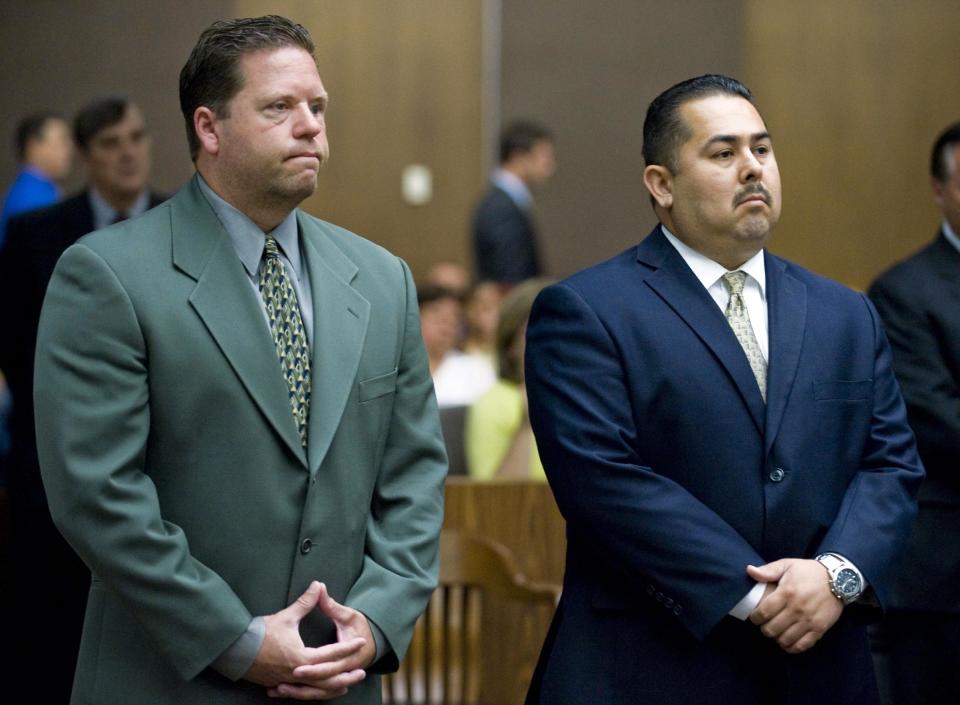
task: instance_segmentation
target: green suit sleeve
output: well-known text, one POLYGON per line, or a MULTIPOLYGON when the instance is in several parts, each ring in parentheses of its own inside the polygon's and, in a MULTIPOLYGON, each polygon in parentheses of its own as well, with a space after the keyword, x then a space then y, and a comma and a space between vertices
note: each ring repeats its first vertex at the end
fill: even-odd
POLYGON ((54 522, 93 573, 135 616, 179 675, 188 680, 200 672, 244 632, 252 615, 222 578, 191 556, 187 538, 179 527, 163 519, 155 485, 144 469, 150 422, 150 387, 148 353, 134 306, 116 275, 96 252, 81 243, 70 248, 59 261, 46 296, 40 322, 35 371, 35 407, 38 449, 42 474, 54 522))
POLYGON ((437 582, 438 566, 438 540, 443 514, 443 487, 447 466, 433 386, 421 337, 415 288, 408 267, 401 261, 404 289, 403 323, 396 393, 368 521, 364 562, 361 574, 347 596, 346 603, 364 614, 379 626, 389 644, 390 651, 377 662, 373 670, 380 672, 395 671, 409 644, 415 622, 424 609, 437 582))

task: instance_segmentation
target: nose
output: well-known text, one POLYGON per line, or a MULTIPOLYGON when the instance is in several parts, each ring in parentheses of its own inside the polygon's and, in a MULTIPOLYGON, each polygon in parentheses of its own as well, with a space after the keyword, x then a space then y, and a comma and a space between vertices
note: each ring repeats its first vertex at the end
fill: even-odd
POLYGON ((301 107, 299 118, 296 124, 296 137, 303 137, 311 140, 323 131, 324 125, 323 113, 315 113, 308 104, 301 107))
POLYGON ((747 149, 741 169, 741 182, 748 183, 761 180, 763 169, 762 164, 752 150, 747 149))

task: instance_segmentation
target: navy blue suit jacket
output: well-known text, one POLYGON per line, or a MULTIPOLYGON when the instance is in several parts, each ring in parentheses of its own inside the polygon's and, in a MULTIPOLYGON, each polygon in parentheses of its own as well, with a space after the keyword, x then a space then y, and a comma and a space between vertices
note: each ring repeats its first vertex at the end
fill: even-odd
POLYGON ((864 296, 767 253, 765 257, 769 327, 768 399, 765 405, 745 355, 719 307, 658 228, 637 247, 545 290, 534 305, 528 330, 526 379, 531 420, 547 475, 568 528, 568 556, 563 597, 534 678, 528 702, 543 703, 786 703, 827 702, 874 703, 876 693, 865 634, 850 608, 816 646, 800 656, 789 656, 751 625, 725 615, 753 586, 744 568, 786 557, 810 558, 823 551, 839 552, 858 565, 882 603, 887 594, 897 556, 915 513, 915 495, 923 474, 893 371, 889 348, 873 307, 864 296))
POLYGON ((540 275, 542 271, 534 226, 529 214, 522 210, 504 190, 493 186, 479 203, 473 217, 472 230, 475 264, 477 279, 508 283, 515 283, 540 275))
POLYGON ((940 232, 935 240, 922 250, 881 275, 868 291, 883 320, 893 348, 894 367, 903 390, 910 423, 916 432, 918 446, 927 474, 919 494, 919 514, 908 541, 905 556, 908 568, 898 574, 890 602, 891 607, 903 610, 960 614, 960 406, 960 253, 940 232))

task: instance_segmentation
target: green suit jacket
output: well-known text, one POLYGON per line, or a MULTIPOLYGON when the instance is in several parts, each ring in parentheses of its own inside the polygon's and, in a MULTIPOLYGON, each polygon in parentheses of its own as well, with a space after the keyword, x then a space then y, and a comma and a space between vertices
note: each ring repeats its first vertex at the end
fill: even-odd
MULTIPOLYGON (((326 582, 334 598, 364 613, 381 628, 393 653, 379 666, 388 671, 406 651, 413 625, 435 586, 445 458, 411 276, 405 264, 381 248, 342 229, 298 211, 301 241, 311 281, 314 315, 313 371, 308 453, 300 445, 272 337, 254 291, 230 240, 192 179, 173 199, 138 218, 86 236, 63 255, 50 283, 41 318, 36 361, 35 396, 39 458, 54 521, 93 573, 72 702, 99 705, 139 703, 270 703, 262 686, 227 680, 208 665, 244 632, 253 616, 270 614, 290 604, 314 579, 326 582)), ((317 611, 300 625, 308 646, 336 641, 333 624, 317 611)), ((345 703, 379 703, 379 677, 370 676, 341 700, 345 703)))

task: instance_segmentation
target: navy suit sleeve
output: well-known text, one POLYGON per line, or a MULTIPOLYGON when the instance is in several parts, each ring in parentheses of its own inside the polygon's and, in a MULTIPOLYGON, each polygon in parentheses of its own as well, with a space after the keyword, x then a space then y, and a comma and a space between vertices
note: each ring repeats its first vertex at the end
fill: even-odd
POLYGON ((562 284, 546 289, 537 299, 528 326, 526 377, 531 421, 551 487, 571 531, 587 538, 596 551, 596 558, 623 576, 626 586, 642 601, 642 592, 655 583, 683 608, 671 612, 690 633, 702 639, 754 585, 744 571, 748 564, 760 565, 765 562, 753 547, 724 520, 675 481, 642 464, 634 442, 637 435, 626 372, 615 341, 585 301, 570 288, 562 284))
MULTIPOLYGON (((888 275, 872 287, 869 293, 884 323, 893 351, 896 374, 908 405, 910 423, 916 434, 921 452, 930 464, 931 477, 935 468, 954 466, 949 462, 932 463, 931 459, 960 458, 960 391, 956 366, 959 359, 949 351, 956 349, 952 334, 960 325, 960 317, 949 298, 939 297, 927 308, 917 290, 917 282, 906 277, 888 275)), ((960 467, 956 472, 938 478, 960 488, 960 467)), ((908 271, 916 277, 934 277, 934 272, 918 267, 908 271)))
POLYGON ((875 591, 881 604, 885 603, 892 574, 896 567, 894 557, 900 554, 917 511, 915 498, 923 477, 923 470, 917 453, 913 434, 907 423, 905 406, 893 372, 890 348, 875 309, 866 297, 861 295, 872 321, 874 336, 874 350, 873 407, 869 433, 861 455, 860 467, 849 484, 836 518, 821 543, 819 550, 839 553, 849 559, 859 568, 875 591))

